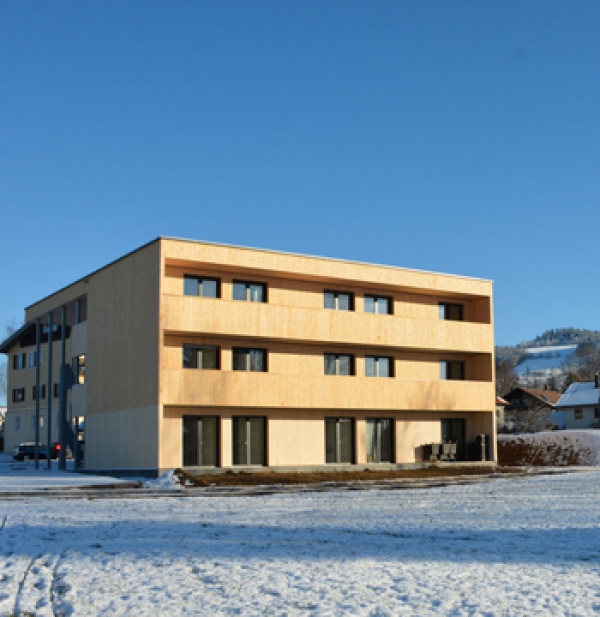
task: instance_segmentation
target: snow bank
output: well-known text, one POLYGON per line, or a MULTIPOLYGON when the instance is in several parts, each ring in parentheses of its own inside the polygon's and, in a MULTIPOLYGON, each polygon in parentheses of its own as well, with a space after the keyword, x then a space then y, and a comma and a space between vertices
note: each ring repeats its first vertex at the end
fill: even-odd
POLYGON ((498 435, 498 453, 500 465, 573 466, 600 466, 600 431, 589 429, 587 430, 567 430, 518 435, 498 435))

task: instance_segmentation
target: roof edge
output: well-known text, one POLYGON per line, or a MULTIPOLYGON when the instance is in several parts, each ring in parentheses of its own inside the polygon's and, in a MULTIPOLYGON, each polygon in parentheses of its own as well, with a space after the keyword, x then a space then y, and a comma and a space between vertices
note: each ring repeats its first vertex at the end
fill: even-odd
POLYGON ((162 236, 160 236, 146 243, 114 260, 95 270, 50 294, 25 307, 25 311, 26 311, 62 292, 92 276, 119 262, 144 249, 161 240, 162 236))
POLYGON ((203 244, 218 247, 239 249, 265 253, 284 255, 313 259, 324 260, 355 265, 361 265, 420 273, 469 280, 474 280, 493 284, 494 280, 477 277, 426 270, 368 262, 323 256, 293 252, 231 244, 166 236, 159 236, 158 240, 166 240, 178 242, 185 242, 195 244, 203 244))

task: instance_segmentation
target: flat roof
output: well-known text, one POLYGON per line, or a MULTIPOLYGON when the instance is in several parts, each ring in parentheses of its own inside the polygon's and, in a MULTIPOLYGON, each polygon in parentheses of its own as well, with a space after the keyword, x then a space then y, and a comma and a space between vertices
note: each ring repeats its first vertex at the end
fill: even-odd
POLYGON ((320 260, 324 260, 355 265, 363 265, 382 268, 442 276, 493 283, 493 279, 488 279, 464 275, 460 275, 434 271, 383 264, 338 258, 285 251, 252 247, 225 243, 219 243, 207 241, 183 238, 164 236, 160 236, 157 240, 167 240, 179 242, 186 242, 196 244, 202 244, 211 246, 247 250, 258 252, 269 253, 320 260))
POLYGON ((279 254, 318 260, 325 260, 333 262, 367 266, 427 274, 469 280, 474 280, 493 283, 493 280, 489 279, 425 270, 367 262, 292 252, 239 245, 167 236, 160 236, 146 243, 97 269, 62 287, 50 294, 25 307, 27 310, 59 293, 134 254, 161 240, 192 243, 225 248, 231 248, 266 253, 279 254))

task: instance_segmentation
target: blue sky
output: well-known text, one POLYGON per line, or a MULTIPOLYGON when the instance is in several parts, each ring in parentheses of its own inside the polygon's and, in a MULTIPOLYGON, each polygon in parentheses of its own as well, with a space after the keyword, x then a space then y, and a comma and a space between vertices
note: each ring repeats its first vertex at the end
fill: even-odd
POLYGON ((4 2, 0 8, 0 197, 3 261, 0 271, 0 326, 23 320, 23 307, 161 234, 490 278, 495 281, 496 343, 514 344, 556 326, 600 329, 597 286, 600 177, 600 3, 596 1, 307 1, 145 2, 4 2))

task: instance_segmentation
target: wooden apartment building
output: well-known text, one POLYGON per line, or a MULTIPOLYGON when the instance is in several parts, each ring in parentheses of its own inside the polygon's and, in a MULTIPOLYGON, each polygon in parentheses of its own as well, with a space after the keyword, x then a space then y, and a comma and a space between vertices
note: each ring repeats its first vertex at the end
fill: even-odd
POLYGON ((59 418, 61 359, 74 367, 65 400, 67 419, 84 418, 86 469, 154 473, 176 467, 238 467, 255 466, 307 468, 348 465, 408 464, 421 462, 424 443, 457 441, 459 458, 468 458, 467 445, 483 433, 495 444, 494 342, 491 281, 339 260, 161 237, 27 308, 26 325, 0 347, 9 356, 7 448, 33 439, 34 413, 37 394, 42 417, 50 407, 53 418, 59 418), (52 366, 48 372, 48 339, 52 339, 52 366), (41 364, 37 371, 35 350, 39 347, 41 364))

